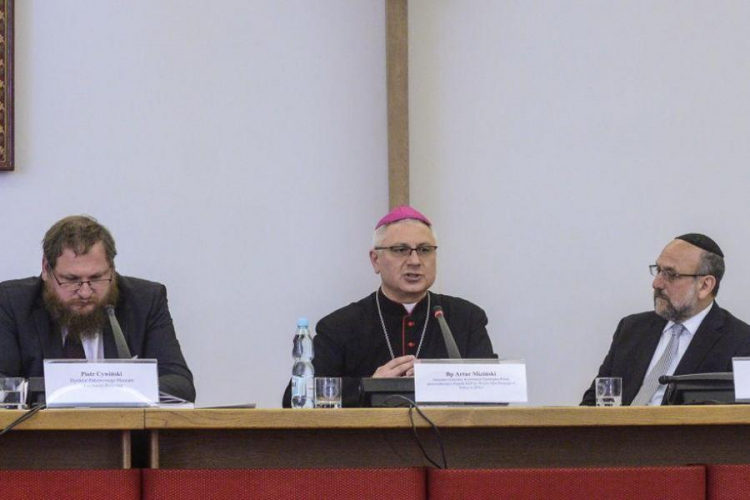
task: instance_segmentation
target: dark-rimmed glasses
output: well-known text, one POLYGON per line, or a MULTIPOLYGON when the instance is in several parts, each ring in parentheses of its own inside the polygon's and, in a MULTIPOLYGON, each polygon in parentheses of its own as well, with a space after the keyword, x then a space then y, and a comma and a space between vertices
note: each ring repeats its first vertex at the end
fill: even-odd
POLYGON ((105 288, 107 284, 111 283, 113 278, 111 269, 109 278, 101 278, 79 281, 60 281, 52 269, 49 269, 59 287, 66 291, 77 292, 86 284, 93 290, 99 291, 105 288))
POLYGON ((656 277, 660 274, 665 281, 669 282, 673 282, 678 279, 688 277, 699 277, 708 276, 708 274, 681 274, 669 269, 662 269, 659 265, 653 264, 655 265, 649 265, 649 271, 652 276, 656 277))

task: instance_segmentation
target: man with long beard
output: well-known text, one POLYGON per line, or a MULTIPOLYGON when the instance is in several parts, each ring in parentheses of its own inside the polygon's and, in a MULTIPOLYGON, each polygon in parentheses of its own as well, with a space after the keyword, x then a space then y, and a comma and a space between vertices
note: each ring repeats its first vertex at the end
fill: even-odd
MULTIPOLYGON (((715 300, 725 270, 724 255, 719 246, 706 235, 692 233, 677 237, 665 247, 655 264, 649 267, 653 277, 654 311, 628 316, 621 321, 614 335, 613 341, 597 377, 623 377, 622 405, 661 405, 666 387, 658 382, 659 376, 732 371, 732 357, 750 356, 750 326, 719 307, 715 300)), ((582 404, 592 406, 595 402, 594 384, 584 394, 582 404)))
POLYGON ((40 276, 0 283, 0 376, 42 377, 44 359, 66 358, 94 360, 119 357, 116 336, 106 310, 113 309, 132 357, 157 359, 160 391, 191 401, 196 400, 192 375, 181 352, 167 304, 166 288, 161 284, 121 275, 116 272, 114 260, 116 253, 115 242, 108 230, 92 218, 85 216, 72 216, 60 220, 47 231, 43 243, 42 271, 40 276))

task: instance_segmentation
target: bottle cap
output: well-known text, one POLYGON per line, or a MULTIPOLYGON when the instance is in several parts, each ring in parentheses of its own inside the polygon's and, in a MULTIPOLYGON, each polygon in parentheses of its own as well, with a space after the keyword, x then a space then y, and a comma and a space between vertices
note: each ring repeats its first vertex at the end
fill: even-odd
POLYGON ((299 318, 297 322, 297 327, 306 328, 310 325, 309 324, 308 319, 303 317, 304 318, 299 318))

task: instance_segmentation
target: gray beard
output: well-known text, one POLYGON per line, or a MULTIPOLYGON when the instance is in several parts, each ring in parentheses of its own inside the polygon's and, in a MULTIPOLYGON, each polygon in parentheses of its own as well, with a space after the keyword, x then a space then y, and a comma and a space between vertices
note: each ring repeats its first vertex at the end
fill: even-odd
POLYGON ((691 308, 688 306, 681 308, 675 308, 669 300, 663 296, 659 296, 657 292, 654 292, 654 302, 655 312, 661 317, 669 321, 672 321, 676 323, 681 322, 688 318, 688 314, 691 308), (665 304, 663 312, 659 312, 656 308, 656 303, 657 297, 660 297, 665 304))

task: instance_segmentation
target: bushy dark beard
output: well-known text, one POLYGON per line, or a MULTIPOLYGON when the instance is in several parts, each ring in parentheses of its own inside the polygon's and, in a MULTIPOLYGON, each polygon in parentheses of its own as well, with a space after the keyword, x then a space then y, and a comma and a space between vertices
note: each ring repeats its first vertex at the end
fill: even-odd
POLYGON ((92 337, 102 330, 107 321, 106 305, 116 305, 119 297, 119 289, 115 278, 111 283, 106 296, 91 312, 84 314, 73 312, 59 299, 52 289, 49 281, 45 282, 43 288, 43 301, 48 312, 59 328, 67 330, 67 335, 82 339, 92 337))

